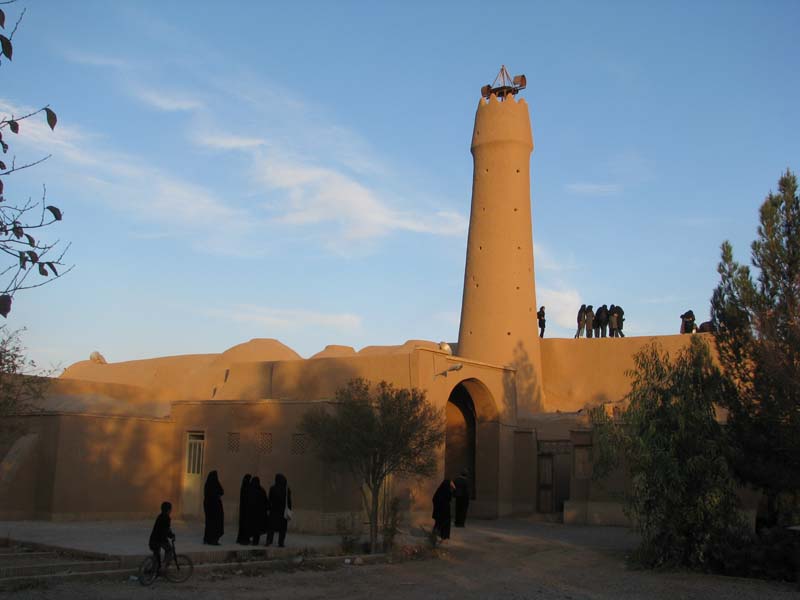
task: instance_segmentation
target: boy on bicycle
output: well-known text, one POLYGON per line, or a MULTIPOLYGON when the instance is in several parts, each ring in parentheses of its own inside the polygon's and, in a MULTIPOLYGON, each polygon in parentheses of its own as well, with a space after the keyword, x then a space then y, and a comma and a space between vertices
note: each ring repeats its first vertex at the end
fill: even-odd
POLYGON ((171 529, 171 522, 170 515, 172 507, 170 502, 166 501, 161 504, 161 512, 156 519, 149 540, 149 547, 154 556, 156 568, 156 573, 160 572, 161 566, 160 552, 163 547, 165 554, 165 561, 169 562, 169 555, 171 550, 171 546, 168 540, 170 539, 175 540, 175 535, 171 529))

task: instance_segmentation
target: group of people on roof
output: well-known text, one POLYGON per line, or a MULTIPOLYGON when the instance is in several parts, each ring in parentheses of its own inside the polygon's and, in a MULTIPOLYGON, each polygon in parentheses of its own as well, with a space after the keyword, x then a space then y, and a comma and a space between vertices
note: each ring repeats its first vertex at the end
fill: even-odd
POLYGON ((585 333, 586 338, 625 337, 623 330, 624 318, 624 311, 621 306, 612 304, 609 308, 606 304, 601 305, 595 312, 592 305, 582 304, 577 315, 577 330, 575 335, 575 339, 582 337, 585 333))

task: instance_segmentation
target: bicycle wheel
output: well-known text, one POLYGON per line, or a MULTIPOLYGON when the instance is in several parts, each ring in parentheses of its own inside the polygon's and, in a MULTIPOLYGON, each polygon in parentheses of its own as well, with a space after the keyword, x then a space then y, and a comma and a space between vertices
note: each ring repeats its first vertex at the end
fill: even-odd
POLYGON ((193 563, 190 557, 186 555, 178 554, 176 557, 171 559, 164 569, 164 575, 167 580, 178 583, 183 582, 189 579, 193 572, 193 563))
POLYGON ((157 572, 155 562, 152 556, 149 556, 144 559, 139 568, 138 575, 138 579, 141 585, 146 586, 151 585, 157 576, 157 572))

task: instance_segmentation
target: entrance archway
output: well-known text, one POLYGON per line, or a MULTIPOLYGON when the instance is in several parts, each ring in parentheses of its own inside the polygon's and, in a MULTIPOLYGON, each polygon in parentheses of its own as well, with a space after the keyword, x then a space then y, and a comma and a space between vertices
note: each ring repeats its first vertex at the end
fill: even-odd
POLYGON ((470 514, 494 519, 498 515, 500 463, 499 458, 500 427, 497 406, 491 393, 485 384, 477 379, 471 378, 463 380, 452 389, 445 409, 447 422, 445 445, 445 477, 452 478, 458 476, 464 468, 469 468, 471 495, 474 502, 470 504, 470 514))
POLYGON ((475 499, 476 487, 475 477, 476 431, 476 414, 473 400, 466 388, 463 384, 459 384, 451 392, 446 407, 445 471, 445 477, 455 479, 464 469, 468 469, 470 482, 471 496, 475 499))

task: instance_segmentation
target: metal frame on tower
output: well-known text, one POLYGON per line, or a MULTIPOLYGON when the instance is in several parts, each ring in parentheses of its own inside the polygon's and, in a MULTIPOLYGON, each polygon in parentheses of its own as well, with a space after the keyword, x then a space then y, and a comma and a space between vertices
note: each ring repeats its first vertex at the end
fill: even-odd
POLYGON ((483 97, 487 99, 493 94, 499 99, 503 99, 508 95, 515 95, 520 91, 525 88, 527 83, 525 75, 517 75, 512 78, 504 64, 501 68, 497 76, 491 85, 486 85, 481 88, 481 93, 483 97))

